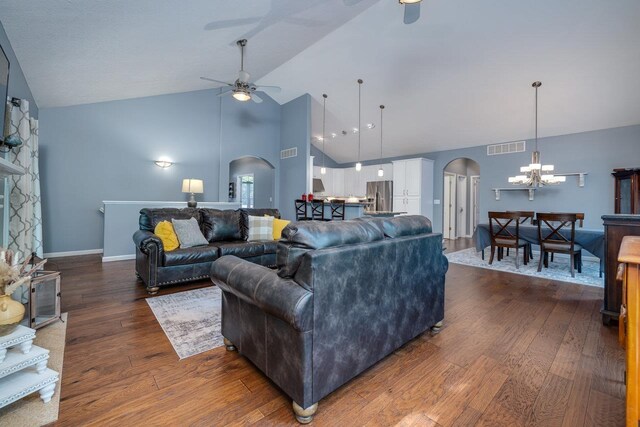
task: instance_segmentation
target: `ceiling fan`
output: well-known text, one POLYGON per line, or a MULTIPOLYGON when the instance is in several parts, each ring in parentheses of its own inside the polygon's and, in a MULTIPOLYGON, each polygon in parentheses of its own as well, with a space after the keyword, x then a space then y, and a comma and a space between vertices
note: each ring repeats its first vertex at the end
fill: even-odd
POLYGON ((242 39, 235 42, 241 48, 241 65, 238 78, 236 79, 234 83, 230 83, 206 77, 200 77, 200 79, 227 86, 228 87, 217 96, 224 96, 230 94, 237 100, 243 102, 251 100, 257 103, 261 103, 262 99, 254 92, 257 90, 268 92, 279 93, 282 88, 275 86, 268 86, 258 85, 250 82, 250 74, 244 70, 244 48, 247 43, 247 39, 242 39))
MULTIPOLYGON (((419 19, 420 15, 420 2, 423 0, 397 0, 401 4, 405 6, 403 23, 407 24, 411 24, 415 22, 419 19)), ((352 6, 362 1, 363 0, 343 0, 346 6, 352 6)))

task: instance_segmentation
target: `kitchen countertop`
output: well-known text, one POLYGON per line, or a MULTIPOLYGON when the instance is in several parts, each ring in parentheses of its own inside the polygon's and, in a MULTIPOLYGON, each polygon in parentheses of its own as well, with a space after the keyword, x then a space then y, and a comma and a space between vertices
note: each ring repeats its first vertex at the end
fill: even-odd
POLYGON ((390 217, 399 215, 408 213, 399 211, 398 212, 394 211, 365 211, 364 214, 368 216, 379 217, 390 217))

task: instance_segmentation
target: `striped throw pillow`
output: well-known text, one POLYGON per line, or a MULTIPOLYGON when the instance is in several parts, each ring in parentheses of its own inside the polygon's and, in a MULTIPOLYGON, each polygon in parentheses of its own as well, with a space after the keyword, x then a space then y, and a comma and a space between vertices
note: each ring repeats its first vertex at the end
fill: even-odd
POLYGON ((273 217, 269 217, 253 216, 249 215, 248 218, 249 227, 248 234, 248 241, 252 241, 273 240, 273 217))

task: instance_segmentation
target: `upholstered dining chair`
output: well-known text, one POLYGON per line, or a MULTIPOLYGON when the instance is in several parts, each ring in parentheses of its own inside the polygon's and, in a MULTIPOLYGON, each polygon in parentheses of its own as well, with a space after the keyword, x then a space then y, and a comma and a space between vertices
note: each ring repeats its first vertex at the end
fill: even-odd
POLYGON ((517 269, 519 269, 519 249, 524 247, 523 258, 524 264, 527 265, 529 258, 528 248, 529 244, 524 240, 519 238, 519 227, 520 225, 518 213, 500 212, 489 211, 489 229, 491 237, 491 253, 489 263, 491 265, 493 261, 496 250, 498 248, 498 261, 502 260, 502 248, 515 248, 515 264, 517 269), (513 223, 515 226, 515 233, 511 232, 508 227, 513 223))
POLYGON ((344 220, 345 218, 345 201, 343 200, 331 200, 330 204, 331 214, 331 219, 334 220, 344 220))
POLYGON ((548 253, 564 253, 569 255, 571 276, 575 277, 574 269, 577 265, 578 273, 582 273, 582 248, 579 244, 575 243, 575 229, 578 216, 574 213, 539 213, 536 215, 538 224, 538 236, 540 244, 541 255, 538 266, 538 272, 540 272, 543 265, 548 268, 548 253), (570 229, 569 238, 560 232, 564 229, 570 229))
POLYGON ((325 220, 325 205, 324 201, 320 200, 314 200, 310 202, 311 208, 311 219, 314 220, 325 220))
POLYGON ((295 205, 296 221, 304 221, 313 219, 308 215, 308 213, 307 200, 298 199, 296 200, 295 201, 295 205))

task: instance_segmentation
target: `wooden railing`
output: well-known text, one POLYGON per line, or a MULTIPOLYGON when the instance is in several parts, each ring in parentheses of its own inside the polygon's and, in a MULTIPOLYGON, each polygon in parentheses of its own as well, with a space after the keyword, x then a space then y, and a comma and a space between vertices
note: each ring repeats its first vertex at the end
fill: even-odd
POLYGON ((640 425, 640 379, 639 375, 640 353, 640 237, 634 236, 627 236, 623 238, 618 257, 619 266, 618 271, 618 279, 622 281, 623 299, 619 321, 619 336, 621 343, 626 349, 626 425, 636 427, 640 425))

